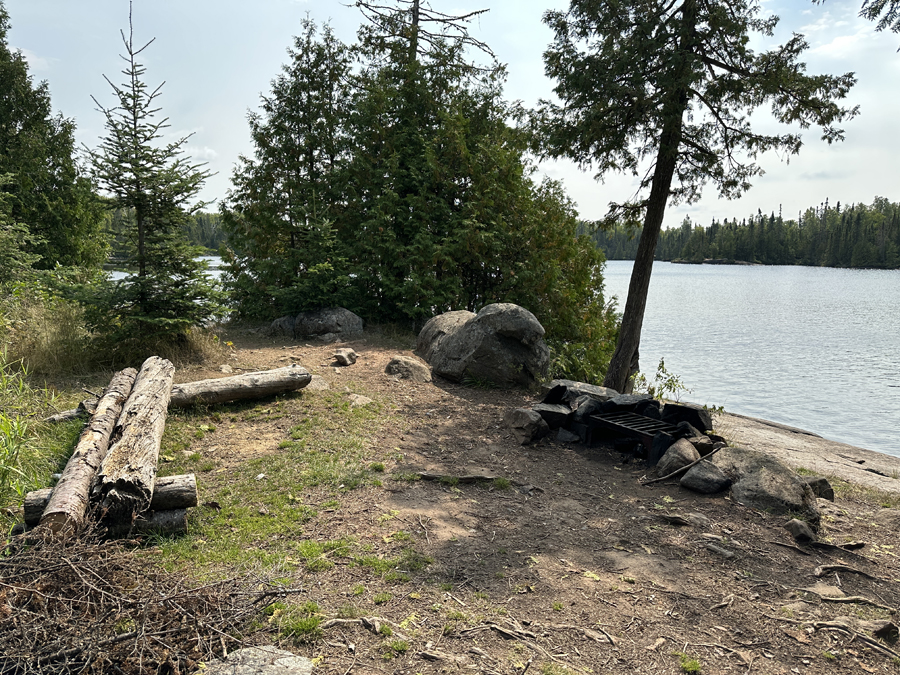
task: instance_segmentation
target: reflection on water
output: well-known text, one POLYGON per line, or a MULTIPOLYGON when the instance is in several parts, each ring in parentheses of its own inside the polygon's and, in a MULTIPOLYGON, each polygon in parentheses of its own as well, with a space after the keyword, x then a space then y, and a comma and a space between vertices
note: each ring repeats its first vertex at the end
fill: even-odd
MULTIPOLYGON (((640 349, 642 371, 651 375, 662 356, 668 368, 693 390, 685 399, 803 428, 834 440, 900 456, 900 271, 854 270, 784 266, 702 266, 654 262, 640 349)), ((606 273, 606 295, 618 295, 620 309, 624 307, 632 261, 609 261, 606 273)))

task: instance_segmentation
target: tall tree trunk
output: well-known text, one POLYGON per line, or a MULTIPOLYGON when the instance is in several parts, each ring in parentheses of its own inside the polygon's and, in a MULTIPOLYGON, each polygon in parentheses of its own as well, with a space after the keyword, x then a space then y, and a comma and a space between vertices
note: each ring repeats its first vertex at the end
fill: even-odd
POLYGON ((689 104, 688 92, 691 78, 689 53, 694 43, 697 17, 697 0, 685 0, 682 10, 682 28, 678 50, 684 54, 677 59, 673 78, 673 88, 664 105, 663 124, 647 208, 630 281, 628 294, 615 350, 602 385, 623 393, 630 388, 631 378, 636 373, 642 324, 645 311, 654 257, 678 156, 683 127, 683 116, 689 104))

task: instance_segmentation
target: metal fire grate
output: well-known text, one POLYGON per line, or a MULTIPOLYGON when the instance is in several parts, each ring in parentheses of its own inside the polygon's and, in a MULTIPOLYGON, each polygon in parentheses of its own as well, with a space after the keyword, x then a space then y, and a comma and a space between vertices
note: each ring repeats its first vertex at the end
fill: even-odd
POLYGON ((593 442, 595 429, 602 428, 627 437, 639 439, 649 454, 651 448, 654 435, 659 432, 663 432, 674 435, 678 430, 674 425, 630 412, 615 412, 611 413, 601 413, 590 416, 590 425, 589 440, 593 442))

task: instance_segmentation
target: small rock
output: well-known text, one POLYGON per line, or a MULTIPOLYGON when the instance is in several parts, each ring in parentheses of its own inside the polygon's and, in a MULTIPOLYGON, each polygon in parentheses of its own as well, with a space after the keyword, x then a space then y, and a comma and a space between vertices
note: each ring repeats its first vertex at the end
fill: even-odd
POLYGON ((504 420, 520 444, 524 445, 535 441, 549 434, 550 429, 545 420, 537 413, 531 410, 521 408, 517 408, 506 413, 504 420))
POLYGON ((220 366, 219 371, 220 372, 228 374, 233 373, 233 367, 227 364, 222 364, 224 365, 220 366))
POLYGON ((789 531, 797 543, 802 544, 807 544, 816 541, 816 534, 807 523, 798 519, 791 519, 785 524, 785 528, 789 531))
POLYGON ((327 391, 331 388, 327 381, 323 377, 319 375, 312 375, 310 382, 303 390, 320 391, 327 391))
POLYGON ((366 406, 373 403, 373 400, 367 397, 356 394, 350 394, 348 397, 351 403, 351 408, 362 407, 366 406))
POLYGON ((676 435, 693 441, 704 436, 704 434, 688 422, 682 421, 676 425, 677 432, 676 435))
POLYGON ((340 366, 347 366, 355 364, 357 362, 358 356, 354 350, 349 348, 343 348, 335 351, 333 355, 340 366))
POLYGON ((670 423, 676 425, 680 422, 685 421, 697 429, 704 431, 712 428, 712 418, 710 412, 702 407, 684 404, 669 403, 664 406, 662 413, 662 420, 670 423))
POLYGON ((731 479, 726 476, 723 471, 707 460, 702 460, 686 472, 679 482, 681 486, 703 494, 714 494, 722 491, 728 488, 731 484, 731 479))
POLYGON ((313 675, 313 664, 311 660, 305 657, 295 655, 290 652, 269 646, 240 649, 229 654, 225 662, 217 661, 208 663, 203 672, 208 675, 313 675))
POLYGON ((413 357, 401 355, 397 355, 392 358, 385 368, 385 373, 396 376, 402 379, 408 379, 418 383, 427 383, 432 381, 431 369, 425 362, 420 359, 413 357))
POLYGON ((557 434, 556 441, 563 443, 575 443, 581 441, 580 437, 576 434, 564 428, 559 428, 557 434))
POLYGON ((846 594, 838 587, 823 582, 819 582, 812 586, 802 590, 804 590, 823 597, 832 598, 841 598, 846 597, 846 594))
POLYGON ((712 452, 716 447, 716 445, 708 436, 702 435, 701 436, 688 439, 694 446, 703 458, 712 452))
POLYGON ((695 527, 703 529, 711 527, 711 520, 704 514, 696 512, 691 512, 686 514, 685 513, 685 518, 695 527))
POLYGON ((318 340, 327 344, 335 342, 339 339, 339 335, 332 333, 326 333, 318 336, 318 340))
POLYGON ((706 543, 705 547, 709 550, 727 559, 735 558, 735 553, 714 544, 710 543, 706 543))
POLYGON ((666 476, 686 466, 699 459, 700 455, 691 443, 684 439, 679 439, 668 449, 660 460, 657 466, 657 472, 659 476, 666 476))
POLYGON ((832 502, 835 502, 835 494, 832 486, 826 478, 818 476, 809 476, 802 479, 810 488, 817 498, 822 498, 832 502))

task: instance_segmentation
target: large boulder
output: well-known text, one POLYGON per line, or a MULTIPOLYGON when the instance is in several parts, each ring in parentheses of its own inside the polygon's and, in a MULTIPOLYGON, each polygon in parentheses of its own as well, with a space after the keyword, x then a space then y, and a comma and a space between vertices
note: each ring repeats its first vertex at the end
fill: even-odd
POLYGON ((778 515, 791 514, 802 518, 814 526, 818 526, 820 514, 814 493, 788 466, 772 456, 756 451, 736 447, 720 449, 710 460, 723 471, 733 481, 732 492, 732 499, 747 506, 778 515))
POLYGON ((680 480, 680 486, 704 494, 714 494, 723 491, 731 485, 731 481, 719 467, 706 459, 696 464, 685 473, 680 480))
POLYGON ((392 358, 385 368, 385 373, 392 375, 401 379, 408 379, 417 383, 427 383, 432 381, 431 371, 427 364, 417 358, 403 355, 397 355, 392 358))
POLYGON ((363 321, 359 316, 344 308, 331 308, 301 313, 296 317, 293 329, 295 337, 334 334, 340 335, 343 339, 360 336, 363 332, 363 321))
POLYGON ((519 306, 508 303, 499 303, 486 306, 473 317, 470 313, 452 312, 450 318, 443 315, 431 319, 422 330, 417 341, 417 353, 431 365, 434 373, 452 381, 461 381, 467 378, 503 387, 517 386, 532 387, 547 376, 549 365, 549 350, 543 338, 544 329, 531 312, 519 306))
POLYGON ((667 476, 672 473, 681 469, 700 459, 700 456, 694 446, 684 439, 679 439, 672 444, 665 452, 657 464, 657 472, 659 476, 667 476))

